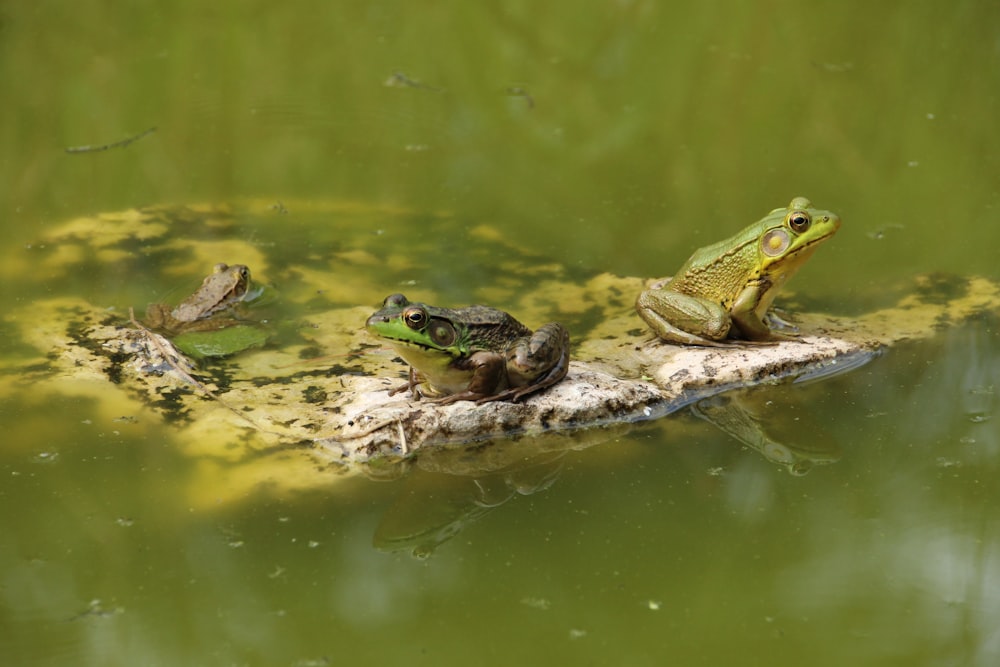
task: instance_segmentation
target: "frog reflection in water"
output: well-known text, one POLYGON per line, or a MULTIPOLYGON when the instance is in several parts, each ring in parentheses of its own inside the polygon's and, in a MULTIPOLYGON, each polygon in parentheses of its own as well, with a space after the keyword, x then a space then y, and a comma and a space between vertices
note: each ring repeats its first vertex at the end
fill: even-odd
POLYGON ((212 274, 205 278, 200 288, 174 308, 164 304, 149 304, 146 314, 146 322, 149 327, 175 334, 222 329, 240 322, 237 318, 221 316, 226 311, 230 311, 246 298, 250 285, 250 272, 247 266, 239 264, 231 265, 221 263, 214 266, 212 274))
POLYGON ((780 288, 808 259, 822 242, 830 238, 840 227, 840 217, 828 211, 813 209, 809 199, 797 197, 786 207, 778 208, 729 239, 697 250, 670 280, 658 282, 639 295, 635 305, 638 313, 661 339, 676 344, 720 346, 735 342, 768 342, 794 339, 797 335, 792 328, 768 312, 780 288))

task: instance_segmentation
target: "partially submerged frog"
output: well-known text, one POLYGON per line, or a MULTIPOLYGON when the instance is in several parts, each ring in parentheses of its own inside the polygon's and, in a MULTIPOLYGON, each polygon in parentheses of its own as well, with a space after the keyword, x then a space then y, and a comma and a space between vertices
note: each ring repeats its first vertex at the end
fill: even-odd
POLYGON ((561 325, 554 322, 543 325, 534 333, 507 313, 490 307, 475 305, 457 309, 440 308, 408 301, 403 294, 392 294, 385 299, 381 309, 369 317, 366 323, 367 330, 390 345, 410 366, 409 379, 406 384, 391 391, 389 395, 409 389, 414 397, 426 396, 443 405, 464 399, 481 403, 500 400, 515 401, 555 384, 567 374, 569 361, 569 334, 561 325))
POLYGON ((793 339, 798 335, 793 331, 776 331, 770 324, 777 326, 777 320, 768 312, 780 288, 814 252, 820 243, 831 237, 840 227, 840 217, 828 211, 813 209, 808 198, 796 197, 787 207, 775 209, 762 219, 727 240, 697 250, 670 280, 655 285, 640 294, 636 302, 637 312, 662 340, 679 344, 721 346, 728 340, 767 342, 793 339))
POLYGON ((231 265, 220 263, 214 266, 213 273, 206 277, 198 290, 174 308, 164 304, 149 304, 146 313, 146 324, 151 328, 177 334, 189 332, 218 330, 235 324, 239 321, 232 317, 222 317, 223 312, 230 310, 242 302, 247 296, 250 286, 250 272, 247 266, 239 264, 231 265))

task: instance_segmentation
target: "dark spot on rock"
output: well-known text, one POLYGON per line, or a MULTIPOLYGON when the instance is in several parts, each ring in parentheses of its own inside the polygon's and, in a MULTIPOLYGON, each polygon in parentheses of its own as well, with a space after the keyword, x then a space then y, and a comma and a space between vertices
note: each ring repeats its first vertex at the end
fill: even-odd
POLYGON ((121 352, 108 355, 109 364, 104 369, 109 381, 115 384, 121 384, 123 375, 123 366, 132 356, 121 352))
POLYGON ((303 400, 307 403, 314 404, 324 403, 327 399, 327 392, 320 387, 315 385, 310 385, 303 390, 302 393, 303 400))

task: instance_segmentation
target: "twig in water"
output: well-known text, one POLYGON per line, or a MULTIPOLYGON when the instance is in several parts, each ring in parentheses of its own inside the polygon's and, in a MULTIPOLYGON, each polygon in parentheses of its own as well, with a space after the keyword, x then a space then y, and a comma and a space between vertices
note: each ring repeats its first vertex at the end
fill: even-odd
POLYGON ((506 89, 505 92, 509 97, 521 97, 525 99, 528 108, 532 110, 535 106, 535 100, 525 87, 517 86, 511 86, 506 89))
POLYGON ((97 152, 103 151, 114 148, 123 148, 136 141, 156 131, 157 127, 153 126, 138 134, 119 141, 101 145, 86 145, 69 147, 65 148, 65 152, 71 154, 97 152))
POLYGON ((444 92, 443 89, 426 84, 418 80, 411 78, 401 71, 394 71, 385 81, 383 85, 387 87, 408 87, 428 90, 434 92, 444 92))

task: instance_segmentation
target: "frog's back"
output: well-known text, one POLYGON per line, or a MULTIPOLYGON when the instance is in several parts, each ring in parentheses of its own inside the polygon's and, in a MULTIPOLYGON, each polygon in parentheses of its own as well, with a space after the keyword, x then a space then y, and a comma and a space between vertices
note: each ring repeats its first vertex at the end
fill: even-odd
POLYGON ((669 289, 682 293, 718 301, 722 305, 731 305, 746 284, 760 273, 757 268, 757 253, 755 244, 735 237, 697 250, 680 269, 669 284, 669 289))
POLYGON ((476 347, 489 350, 498 350, 504 348, 509 341, 522 336, 531 336, 531 330, 505 311, 485 306, 474 305, 463 308, 451 310, 450 314, 454 321, 464 322, 468 329, 470 339, 476 347))

